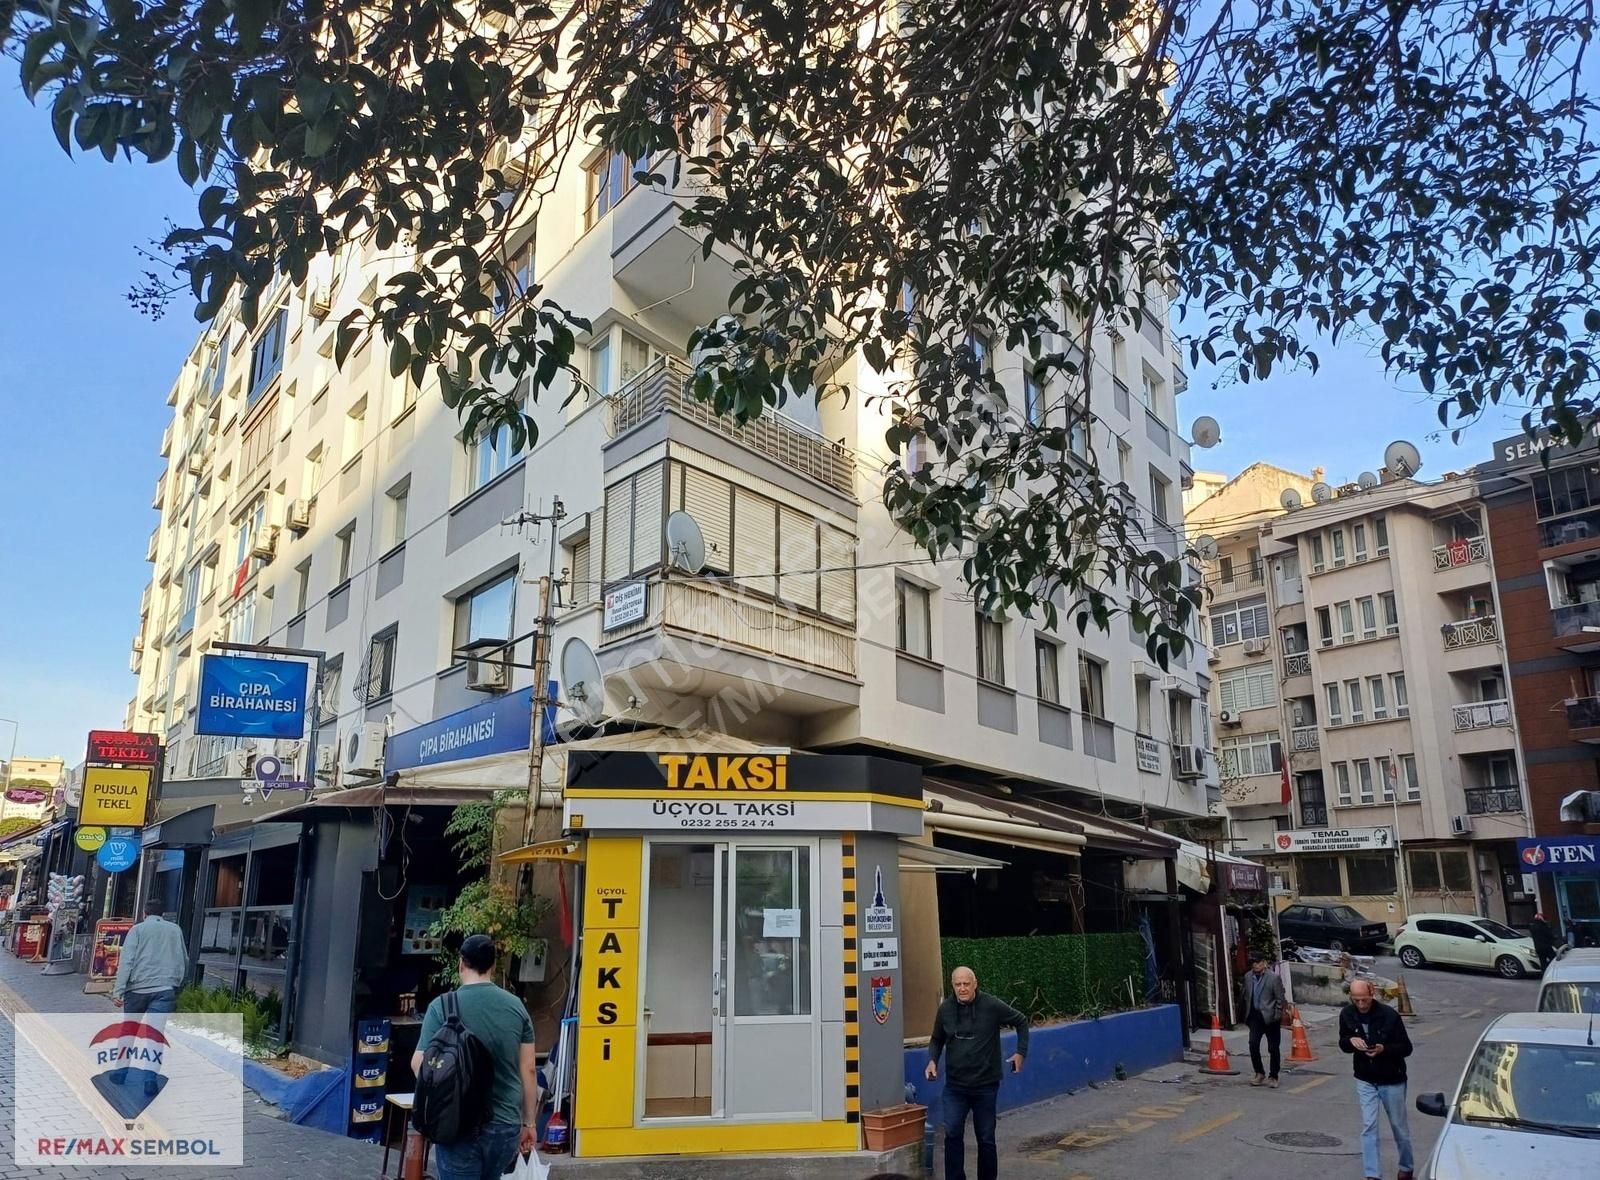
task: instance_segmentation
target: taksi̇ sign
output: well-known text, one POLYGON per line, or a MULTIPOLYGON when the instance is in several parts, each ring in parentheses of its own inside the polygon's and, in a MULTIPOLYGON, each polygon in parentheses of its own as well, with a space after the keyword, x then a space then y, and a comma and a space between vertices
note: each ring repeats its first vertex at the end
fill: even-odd
POLYGON ((205 655, 202 660, 201 689, 196 726, 198 735, 299 739, 304 735, 308 673, 305 662, 225 655, 205 655))
POLYGON ((78 824, 85 826, 141 827, 145 821, 153 771, 147 767, 116 768, 100 767, 87 767, 84 773, 83 795, 79 805, 78 824))
POLYGON ((1540 873, 1573 871, 1600 874, 1600 838, 1589 836, 1522 838, 1517 841, 1518 858, 1526 872, 1540 873))
POLYGON ((1386 827, 1364 828, 1294 830, 1276 833, 1276 849, 1281 852, 1304 853, 1350 851, 1387 851, 1393 848, 1392 830, 1386 827))

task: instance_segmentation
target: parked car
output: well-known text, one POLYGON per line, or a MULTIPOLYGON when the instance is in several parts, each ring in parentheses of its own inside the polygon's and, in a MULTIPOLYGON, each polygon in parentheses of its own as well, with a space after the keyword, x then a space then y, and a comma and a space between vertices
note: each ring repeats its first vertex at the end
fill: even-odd
POLYGON ((1600 1044, 1594 1043, 1592 1016, 1560 1013, 1522 1013, 1498 1017, 1479 1038, 1451 1101, 1442 1093, 1419 1093, 1414 1103, 1419 1112, 1449 1119, 1419 1180, 1503 1180, 1507 1176, 1569 1177, 1594 1176, 1600 1155, 1600 1106, 1593 1098, 1600 1090, 1600 1044))
POLYGON ((1600 1014, 1600 949, 1564 949, 1545 970, 1539 993, 1537 1008, 1539 1012, 1558 1012, 1600 1014))
POLYGON ((1410 916, 1394 937, 1395 952, 1407 968, 1416 969, 1429 964, 1448 965, 1493 970, 1507 978, 1519 978, 1526 974, 1539 975, 1541 964, 1531 939, 1518 930, 1482 916, 1440 913, 1417 913, 1410 916))
POLYGON ((1369 921, 1351 906, 1344 904, 1327 904, 1295 903, 1281 911, 1278 918, 1280 935, 1307 946, 1354 952, 1373 951, 1388 940, 1388 929, 1386 923, 1369 921))

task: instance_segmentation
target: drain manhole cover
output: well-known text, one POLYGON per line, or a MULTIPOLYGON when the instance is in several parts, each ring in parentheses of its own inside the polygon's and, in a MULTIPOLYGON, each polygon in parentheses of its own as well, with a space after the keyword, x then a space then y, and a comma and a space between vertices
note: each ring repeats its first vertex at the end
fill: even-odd
POLYGON ((1263 1138, 1268 1142, 1279 1146, 1305 1148, 1331 1148, 1340 1146, 1342 1141, 1337 1137, 1322 1133, 1312 1132, 1291 1131, 1266 1134, 1263 1138))

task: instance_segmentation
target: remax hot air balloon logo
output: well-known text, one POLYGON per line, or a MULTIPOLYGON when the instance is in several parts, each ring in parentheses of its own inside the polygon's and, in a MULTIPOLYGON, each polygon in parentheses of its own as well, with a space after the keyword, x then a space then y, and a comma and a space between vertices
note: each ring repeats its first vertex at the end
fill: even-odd
POLYGON ((90 1053, 95 1070, 92 1080, 96 1090, 125 1121, 138 1118, 162 1092, 168 1080, 163 1067, 170 1043, 161 1030, 153 1025, 134 1020, 126 1020, 106 1026, 94 1035, 90 1042, 90 1053))

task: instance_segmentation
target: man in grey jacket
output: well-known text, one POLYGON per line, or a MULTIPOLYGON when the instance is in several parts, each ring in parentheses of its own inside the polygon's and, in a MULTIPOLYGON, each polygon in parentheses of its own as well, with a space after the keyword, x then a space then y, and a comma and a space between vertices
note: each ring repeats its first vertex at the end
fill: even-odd
POLYGON ((1258 950, 1252 955, 1252 971, 1245 977, 1246 1001, 1246 1020, 1249 1030, 1249 1047, 1254 1076, 1251 1086, 1269 1085, 1276 1089, 1279 1084, 1281 1034, 1281 1019, 1285 1004, 1285 994, 1281 977, 1271 969, 1271 957, 1266 951, 1258 950), (1260 1048, 1263 1035, 1267 1041, 1270 1061, 1270 1074, 1264 1071, 1260 1048))
POLYGON ((938 1057, 945 1055, 946 1080, 943 1093, 945 1180, 966 1180, 964 1138, 965 1121, 970 1112, 978 1148, 978 1180, 998 1180, 998 1157, 996 1139, 997 1097, 1002 1074, 1000 1028, 1008 1025, 1017 1032, 1016 1050, 1008 1060, 1012 1073, 1020 1072, 1028 1050, 1029 1024, 1026 1016, 995 996, 979 992, 975 973, 964 965, 953 970, 951 980, 953 994, 940 1003, 930 1041, 925 1075, 930 1081, 939 1078, 938 1057))
POLYGON ((162 902, 153 899, 146 902, 144 919, 129 930, 123 941, 113 991, 113 1003, 132 1014, 174 1012, 178 990, 184 982, 189 966, 188 950, 182 930, 162 917, 162 902))

